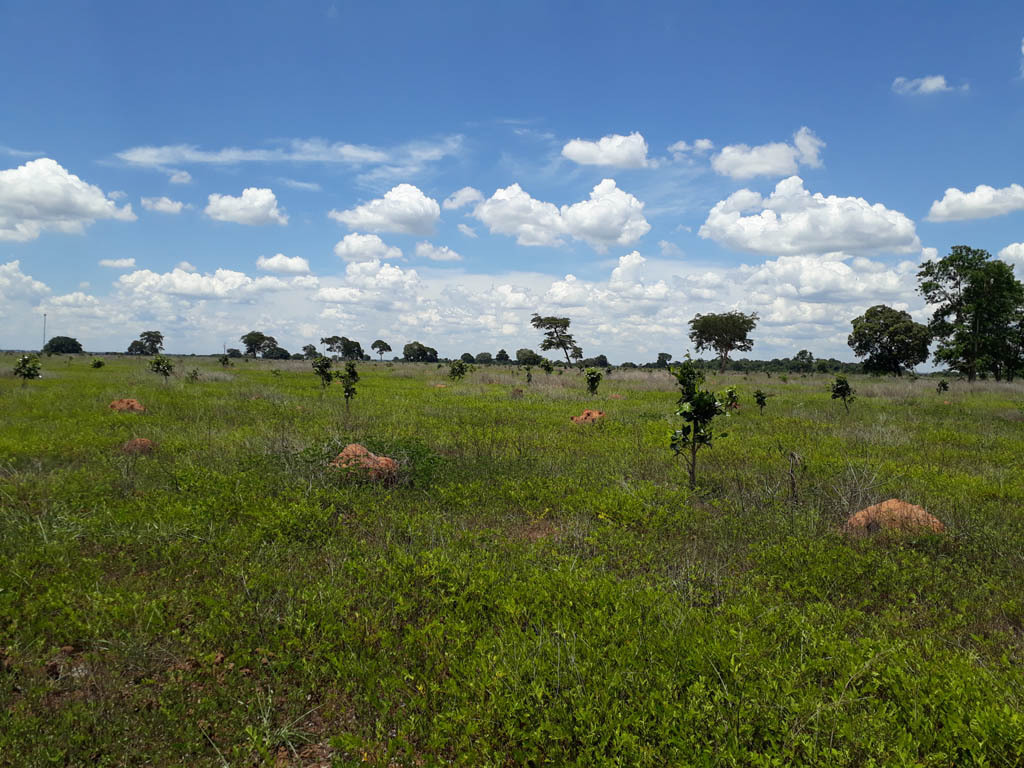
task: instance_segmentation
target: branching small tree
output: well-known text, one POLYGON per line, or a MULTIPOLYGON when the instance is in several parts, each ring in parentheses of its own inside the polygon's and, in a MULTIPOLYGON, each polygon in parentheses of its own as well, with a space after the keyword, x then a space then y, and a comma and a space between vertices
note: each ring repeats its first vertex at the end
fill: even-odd
POLYGON ((855 400, 855 392, 844 375, 836 374, 834 380, 831 385, 831 399, 841 399, 847 412, 849 411, 849 404, 855 400))
MULTIPOLYGON (((725 406, 715 394, 703 388, 704 375, 690 360, 686 359, 680 366, 672 371, 680 387, 681 393, 676 414, 684 419, 682 427, 674 431, 671 437, 671 447, 677 456, 682 455, 687 460, 689 487, 692 491, 696 486, 697 457, 700 449, 712 446, 714 437, 712 423, 715 418, 726 413, 725 406)), ((722 432, 717 437, 726 437, 727 433, 722 432)))
POLYGON ((468 365, 464 360, 460 359, 456 360, 452 360, 449 364, 448 378, 454 382, 460 381, 466 374, 468 370, 468 365))
POLYGON ((331 383, 333 379, 332 362, 330 358, 323 356, 315 358, 312 362, 312 368, 314 373, 320 380, 322 390, 326 389, 331 383))
POLYGON ((386 342, 380 339, 377 339, 371 345, 371 349, 375 350, 378 354, 382 362, 383 356, 386 352, 391 352, 392 350, 391 346, 386 342))
POLYGON ((767 403, 767 397, 773 396, 759 389, 757 389, 754 394, 755 402, 759 409, 759 413, 763 416, 763 411, 767 403))
POLYGON ((355 397, 357 393, 355 385, 359 380, 359 376, 354 362, 347 362, 344 372, 336 370, 334 377, 342 384, 346 407, 346 413, 350 408, 350 401, 355 397))
POLYGON ((17 360, 13 370, 15 376, 22 379, 22 386, 25 386, 28 380, 41 378, 41 366, 38 358, 34 355, 22 355, 17 360))
POLYGON ((858 357, 866 357, 863 366, 866 373, 902 375, 905 369, 910 369, 927 360, 931 333, 926 325, 914 322, 909 313, 883 305, 875 305, 852 321, 852 332, 848 338, 848 344, 858 357))
POLYGON ((174 368, 172 361, 168 358, 162 355, 157 355, 154 359, 150 361, 149 366, 150 371, 163 377, 165 383, 166 383, 174 368))
POLYGON ((756 313, 746 314, 736 311, 717 314, 697 314, 690 322, 691 331, 689 337, 699 352, 712 348, 720 357, 720 372, 724 372, 730 353, 735 350, 742 351, 751 351, 754 342, 747 336, 755 327, 759 318, 756 313))
POLYGON ((532 316, 531 323, 535 328, 544 331, 544 338, 540 345, 541 350, 545 351, 558 349, 564 353, 568 366, 572 366, 572 360, 581 360, 583 355, 582 350, 577 344, 573 336, 568 330, 571 323, 570 318, 553 316, 543 317, 536 313, 532 316))
POLYGON ((594 368, 587 368, 584 373, 587 387, 590 395, 596 395, 600 383, 602 379, 602 375, 600 371, 594 368))

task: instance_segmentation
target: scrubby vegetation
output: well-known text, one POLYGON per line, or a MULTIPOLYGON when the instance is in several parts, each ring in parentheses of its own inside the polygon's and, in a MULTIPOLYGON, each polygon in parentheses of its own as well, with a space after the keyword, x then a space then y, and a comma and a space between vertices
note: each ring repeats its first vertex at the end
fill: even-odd
MULTIPOLYGON (((8 355, 0 380, 0 764, 16 766, 456 765, 1015 766, 1024 762, 1024 520, 1022 384, 962 381, 940 394, 933 379, 848 377, 859 399, 848 414, 830 401, 830 375, 772 379, 771 409, 737 409, 720 418, 731 434, 703 453, 694 491, 688 488, 687 468, 668 448, 687 389, 666 370, 618 370, 593 397, 581 375, 541 376, 516 399, 507 394, 521 379, 512 368, 484 367, 455 387, 437 388, 448 372, 430 365, 361 363, 359 407, 347 413, 341 397, 323 396, 307 361, 266 360, 223 369, 215 357, 189 359, 203 375, 189 386, 179 359, 166 385, 148 372, 147 359, 111 358, 102 375, 71 365, 21 388, 8 355), (855 511, 894 496, 925 508, 945 525, 944 533, 848 536, 842 524, 855 511), (353 442, 398 464, 387 483, 329 466, 353 442), (606 417, 585 427, 569 420, 597 399, 606 417), (145 413, 116 412, 107 405, 128 396, 146 403, 145 413), (150 453, 123 449, 134 438, 160 446, 150 453)), ((734 387, 740 402, 752 402, 763 377, 725 374, 694 382, 691 395, 734 387)))

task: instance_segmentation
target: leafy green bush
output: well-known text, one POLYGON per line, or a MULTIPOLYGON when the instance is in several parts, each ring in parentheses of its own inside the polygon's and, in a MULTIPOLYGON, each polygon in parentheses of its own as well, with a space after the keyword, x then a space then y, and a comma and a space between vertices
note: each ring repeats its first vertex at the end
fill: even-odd
POLYGON ((94 358, 90 364, 92 368, 96 369, 104 367, 105 363, 103 359, 98 358, 94 358))
POLYGON ((466 362, 460 359, 450 361, 449 366, 448 377, 451 381, 458 382, 467 374, 468 366, 466 362))
POLYGON ((855 392, 844 375, 836 374, 834 380, 831 385, 831 399, 841 399, 847 412, 849 411, 849 404, 855 400, 855 392))
POLYGON ((37 356, 25 354, 19 357, 13 369, 14 375, 22 379, 23 384, 32 379, 41 378, 41 367, 40 362, 37 356))
POLYGON ((588 391, 590 395, 596 395, 600 383, 602 379, 602 373, 595 368, 588 368, 584 371, 584 375, 588 391))
POLYGON ((759 413, 763 416, 763 411, 767 403, 767 398, 773 396, 759 389, 757 389, 754 394, 755 402, 759 409, 759 413))
POLYGON ((148 366, 150 371, 163 377, 166 383, 174 368, 172 361, 168 358, 162 355, 158 355, 150 361, 148 366))

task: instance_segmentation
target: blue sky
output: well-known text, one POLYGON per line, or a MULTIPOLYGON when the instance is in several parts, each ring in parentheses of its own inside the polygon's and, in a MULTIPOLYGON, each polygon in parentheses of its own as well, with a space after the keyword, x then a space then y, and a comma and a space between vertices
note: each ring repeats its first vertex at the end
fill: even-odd
POLYGON ((586 353, 638 360, 687 351, 686 323, 695 313, 736 309, 759 312, 753 357, 788 356, 803 348, 848 359, 849 320, 878 302, 902 307, 923 321, 929 312, 914 292, 916 264, 961 242, 986 249, 1024 268, 1024 4, 870 3, 784 6, 657 3, 269 3, 226 6, 181 2, 160 8, 115 2, 55 5, 0 1, 0 258, 0 348, 36 346, 43 311, 52 332, 75 335, 93 350, 122 350, 142 329, 159 328, 173 352, 213 352, 256 327, 291 349, 334 333, 400 345, 417 338, 449 355, 537 345, 528 318, 533 311, 570 315, 586 353))

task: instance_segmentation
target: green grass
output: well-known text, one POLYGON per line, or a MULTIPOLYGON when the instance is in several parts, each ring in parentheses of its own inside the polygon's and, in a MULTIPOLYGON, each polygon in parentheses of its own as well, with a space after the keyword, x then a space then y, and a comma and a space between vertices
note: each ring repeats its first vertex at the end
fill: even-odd
POLYGON ((0 368, 0 765, 138 766, 369 765, 1020 766, 1024 752, 1024 387, 953 382, 951 392, 936 395, 933 382, 850 377, 858 396, 848 413, 828 396, 829 377, 717 376, 712 386, 738 385, 743 408, 728 418, 728 436, 700 456, 697 492, 687 491, 684 465, 668 449, 676 394, 664 372, 613 372, 591 398, 580 375, 534 373, 532 386, 509 369, 483 368, 454 384, 435 366, 364 364, 350 412, 337 385, 322 394, 308 363, 239 361, 226 371, 209 358, 176 358, 176 374, 166 384, 140 361, 115 357, 93 370, 85 357, 44 359, 44 379, 20 385, 8 355, 0 368), (947 534, 848 540, 838 530, 850 512, 893 496, 924 506, 948 525, 947 534), (325 466, 350 441, 400 461, 399 483, 388 487, 355 481, 325 466), (126 457, 117 448, 133 436, 159 443, 152 457, 126 457), (569 421, 586 406, 607 411, 605 422, 582 428, 569 421), (145 414, 115 414, 106 405, 119 397, 138 397, 145 414), (757 387, 774 394, 761 417, 751 395, 757 387), (791 452, 800 458, 791 495, 791 452))

